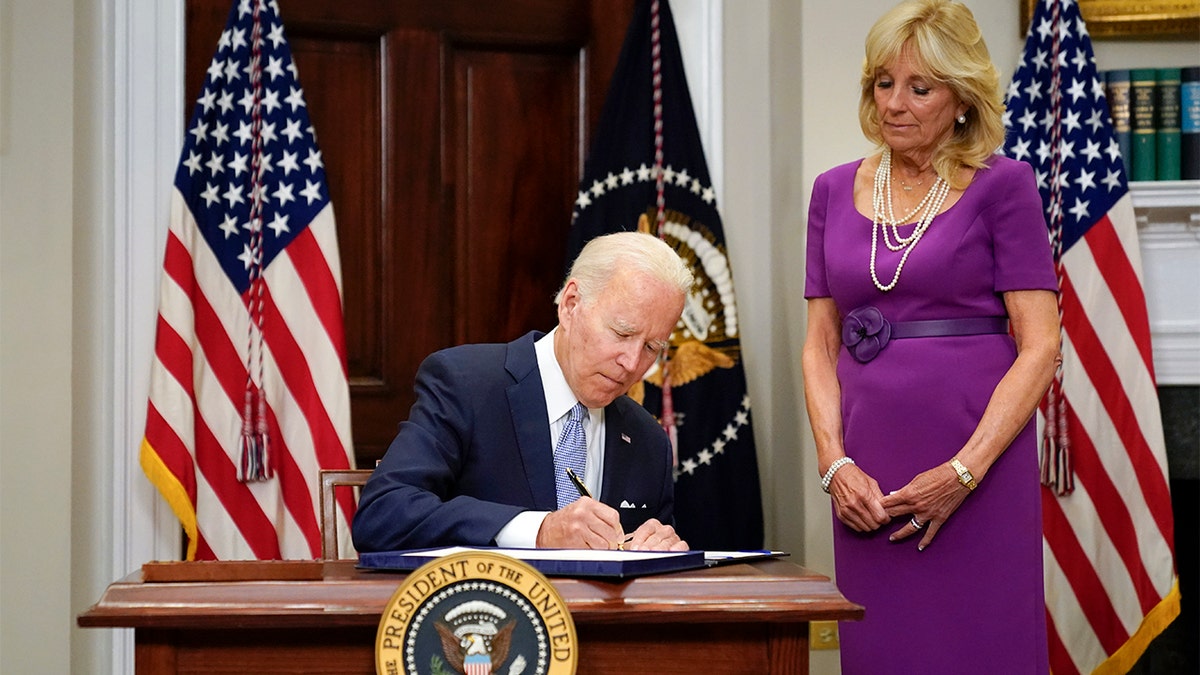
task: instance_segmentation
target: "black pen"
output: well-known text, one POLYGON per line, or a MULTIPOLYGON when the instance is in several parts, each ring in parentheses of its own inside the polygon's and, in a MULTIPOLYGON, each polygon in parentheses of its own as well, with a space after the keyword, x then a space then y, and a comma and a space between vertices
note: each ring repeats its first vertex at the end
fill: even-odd
POLYGON ((575 485, 581 497, 591 497, 590 493, 582 481, 569 466, 565 470, 567 475, 575 485))
MULTIPOLYGON (((575 485, 581 497, 591 497, 590 493, 582 481, 570 467, 566 467, 565 471, 567 475, 575 485)), ((631 534, 624 536, 622 540, 617 542, 617 550, 624 551, 624 544, 628 543, 635 536, 631 534)))

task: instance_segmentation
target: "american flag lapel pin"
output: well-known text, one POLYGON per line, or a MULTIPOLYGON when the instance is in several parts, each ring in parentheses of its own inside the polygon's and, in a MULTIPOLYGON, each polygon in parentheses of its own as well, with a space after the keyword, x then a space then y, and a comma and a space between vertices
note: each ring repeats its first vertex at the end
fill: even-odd
POLYGON ((628 444, 631 443, 631 439, 629 435, 622 433, 621 435, 621 439, 624 443, 628 444))

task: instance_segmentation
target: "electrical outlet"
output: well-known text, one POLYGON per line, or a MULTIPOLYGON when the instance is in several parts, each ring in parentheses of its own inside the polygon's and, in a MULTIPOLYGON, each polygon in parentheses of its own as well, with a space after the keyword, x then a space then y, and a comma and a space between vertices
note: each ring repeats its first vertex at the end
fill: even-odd
POLYGON ((838 625, 837 621, 812 621, 810 624, 810 650, 835 650, 839 648, 838 625))

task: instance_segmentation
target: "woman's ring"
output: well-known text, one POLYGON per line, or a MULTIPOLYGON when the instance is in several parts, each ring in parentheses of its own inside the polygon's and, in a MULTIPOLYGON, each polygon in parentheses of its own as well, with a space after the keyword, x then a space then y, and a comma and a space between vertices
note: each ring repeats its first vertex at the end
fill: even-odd
POLYGON ((927 523, 922 523, 918 521, 915 515, 910 518, 910 523, 915 529, 919 530, 923 528, 927 523))

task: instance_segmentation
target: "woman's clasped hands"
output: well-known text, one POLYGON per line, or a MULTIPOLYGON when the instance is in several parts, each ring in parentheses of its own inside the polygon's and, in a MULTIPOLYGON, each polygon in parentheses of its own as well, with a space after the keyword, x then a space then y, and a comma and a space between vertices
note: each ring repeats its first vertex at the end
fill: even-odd
POLYGON ((917 547, 922 551, 932 542, 940 528, 957 509, 970 492, 958 481, 958 475, 948 462, 916 475, 908 484, 884 496, 875 479, 855 465, 848 465, 836 473, 829 487, 836 515, 843 524, 858 532, 868 532, 876 530, 899 517, 908 516, 903 525, 889 536, 890 541, 901 541, 922 530, 924 534, 917 547))
POLYGON ((923 550, 932 542, 940 528, 957 509, 969 492, 958 480, 958 475, 948 462, 916 475, 906 486, 883 497, 880 503, 891 518, 909 514, 910 519, 888 537, 892 541, 901 541, 921 530, 925 531, 918 545, 918 550, 923 550))

